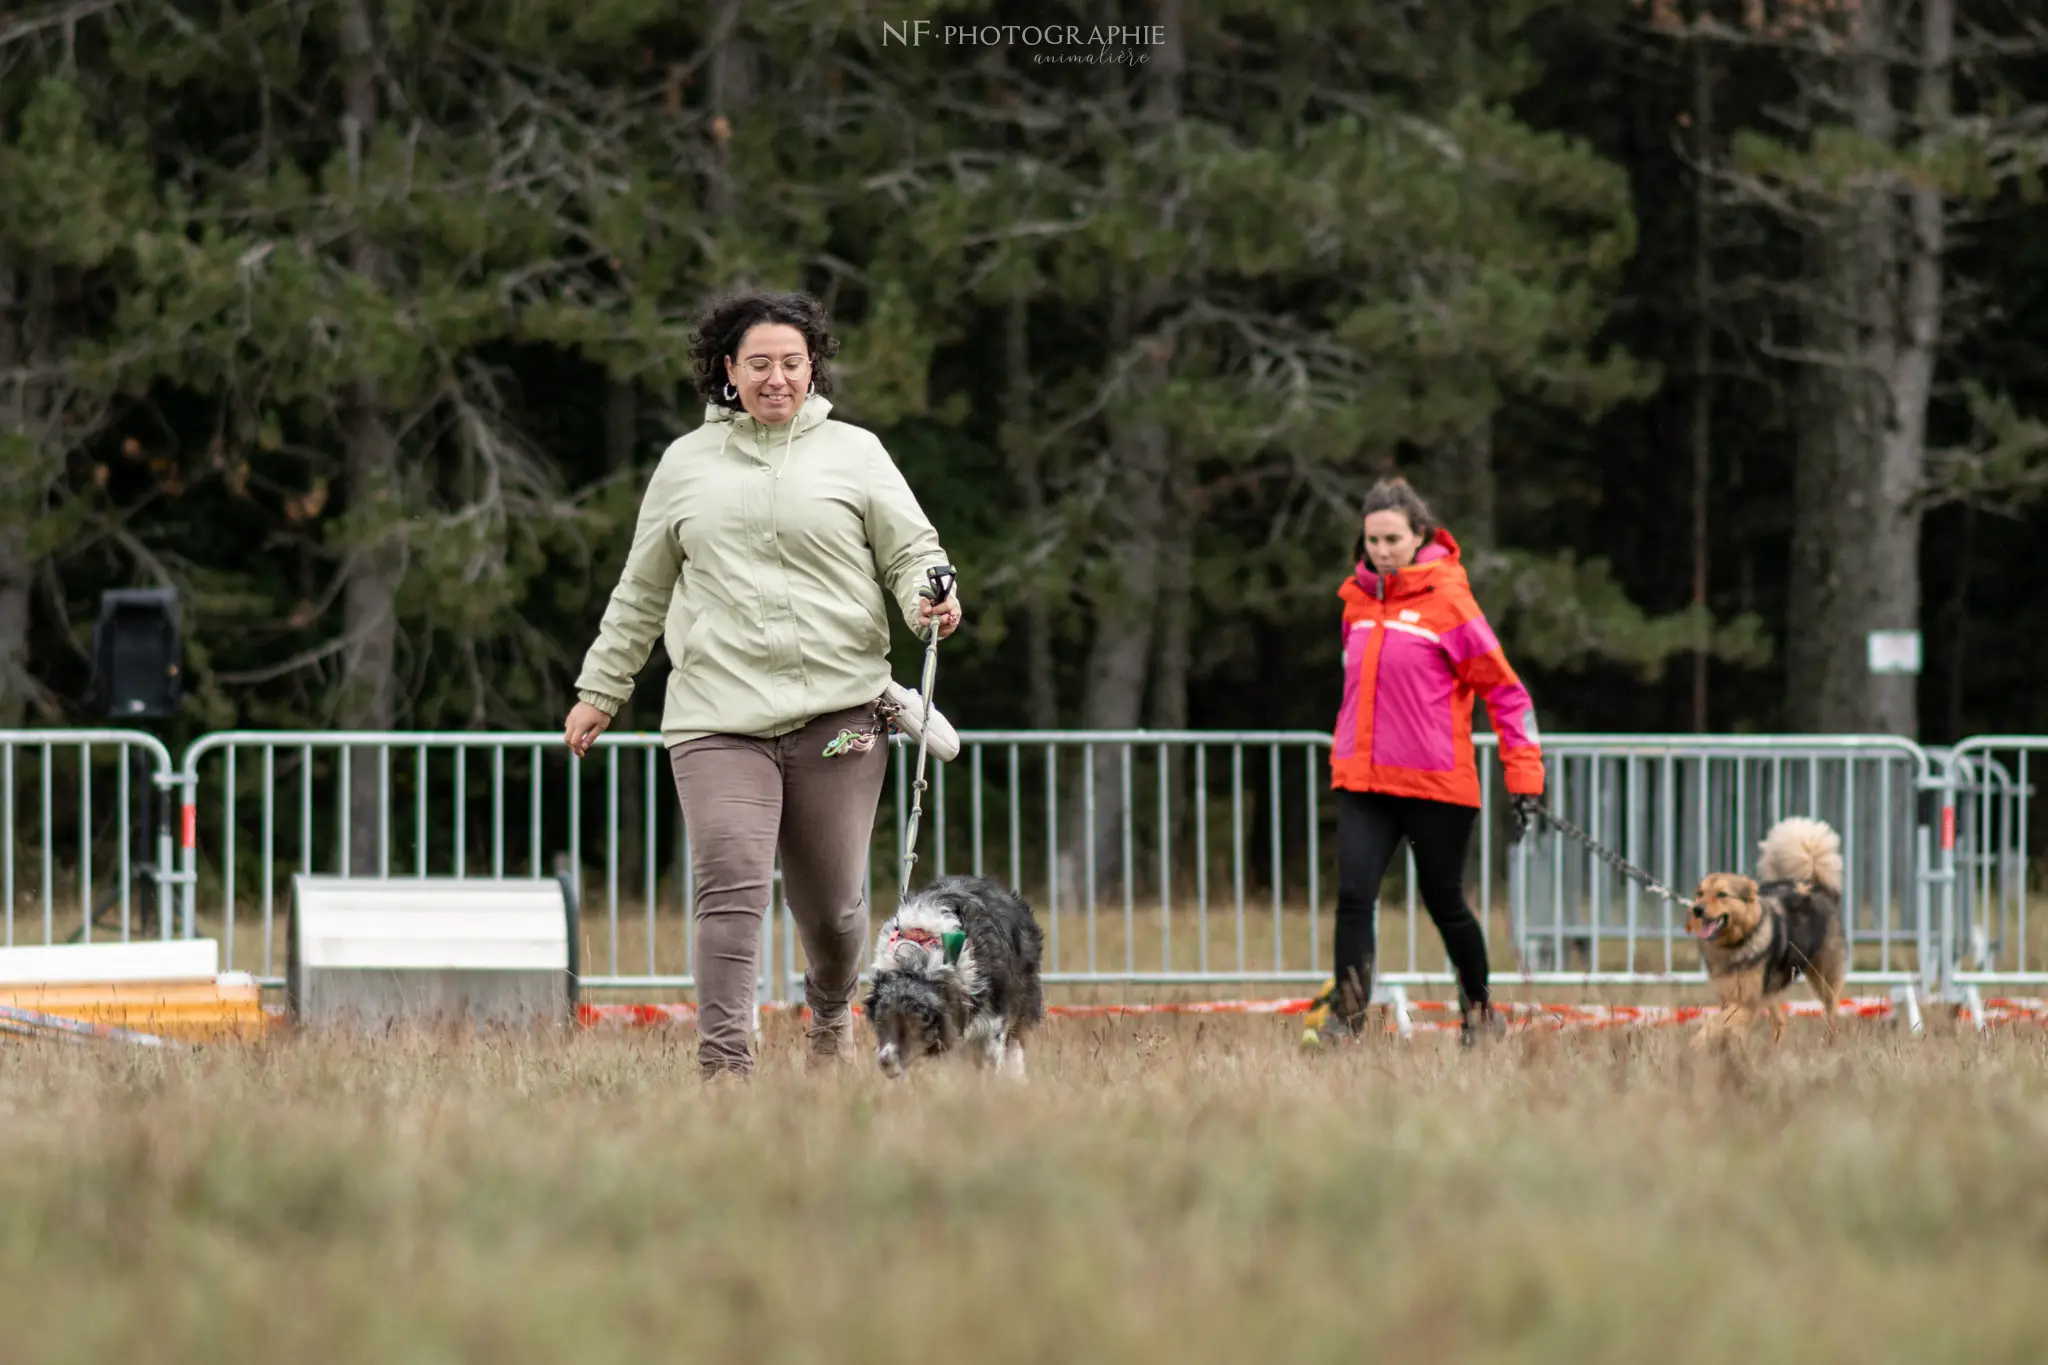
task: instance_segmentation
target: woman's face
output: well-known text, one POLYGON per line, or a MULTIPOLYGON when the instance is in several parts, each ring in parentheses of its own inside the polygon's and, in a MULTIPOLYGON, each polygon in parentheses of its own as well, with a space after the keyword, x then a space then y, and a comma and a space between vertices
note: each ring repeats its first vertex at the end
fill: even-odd
POLYGON ((726 358, 727 377, 737 391, 742 408, 762 424, 773 426, 784 424, 796 413, 810 383, 810 355, 802 332, 786 324, 764 323, 755 325, 743 335, 735 356, 726 358))
POLYGON ((1384 510, 1371 513, 1364 518, 1363 525, 1367 558, 1378 573, 1389 574, 1412 565, 1423 543, 1422 537, 1414 530, 1405 513, 1397 510, 1384 510))

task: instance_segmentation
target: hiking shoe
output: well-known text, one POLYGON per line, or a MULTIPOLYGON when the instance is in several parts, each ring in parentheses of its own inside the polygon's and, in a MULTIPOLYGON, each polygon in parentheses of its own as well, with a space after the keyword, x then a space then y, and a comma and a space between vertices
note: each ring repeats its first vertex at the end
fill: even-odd
POLYGON ((1300 1045, 1305 1049, 1350 1045, 1361 1041, 1368 1030, 1370 991, 1369 973, 1363 984, 1353 975, 1340 986, 1333 978, 1313 1003, 1305 1022, 1306 1026, 1300 1045))
POLYGON ((827 1018, 814 1008, 810 1010, 810 1019, 806 1031, 806 1070, 828 1070, 854 1063, 856 1050, 853 1014, 850 1007, 842 1005, 834 1017, 827 1018))
POLYGON ((1505 1017, 1491 1008, 1490 1003, 1474 1007, 1466 1007, 1461 1017, 1459 1041, 1461 1047, 1472 1048, 1483 1043, 1491 1043, 1506 1038, 1507 1028, 1505 1017))
POLYGON ((1300 1041, 1301 1048, 1309 1051, 1358 1045, 1364 1037, 1364 1030, 1349 1023, 1333 1013, 1318 1023, 1306 1028, 1300 1041))

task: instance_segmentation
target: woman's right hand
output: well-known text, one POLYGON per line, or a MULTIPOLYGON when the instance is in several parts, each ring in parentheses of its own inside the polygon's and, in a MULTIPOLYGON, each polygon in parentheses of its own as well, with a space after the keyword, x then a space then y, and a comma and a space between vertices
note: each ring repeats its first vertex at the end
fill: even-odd
POLYGON ((600 709, 586 702, 578 701, 566 718, 564 736, 567 747, 579 758, 585 757, 596 740, 608 728, 612 718, 600 709))

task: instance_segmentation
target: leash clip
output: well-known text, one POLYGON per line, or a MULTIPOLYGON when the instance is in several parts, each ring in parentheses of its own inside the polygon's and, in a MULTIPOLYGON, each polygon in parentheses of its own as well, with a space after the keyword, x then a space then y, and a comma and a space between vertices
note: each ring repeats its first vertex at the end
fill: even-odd
POLYGON ((876 734, 857 731, 849 728, 841 730, 823 749, 821 757, 834 758, 849 753, 865 753, 872 749, 877 738, 876 734))

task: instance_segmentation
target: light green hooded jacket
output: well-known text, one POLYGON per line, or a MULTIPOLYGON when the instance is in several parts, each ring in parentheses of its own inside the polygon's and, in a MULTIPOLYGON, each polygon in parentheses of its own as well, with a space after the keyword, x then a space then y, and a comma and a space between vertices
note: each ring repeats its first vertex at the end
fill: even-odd
POLYGON ((875 701, 890 679, 884 585, 913 631, 927 568, 948 562, 935 532, 890 456, 872 432, 828 418, 830 401, 812 395, 783 427, 769 427, 714 403, 703 425, 666 448, 643 498, 632 545, 576 684, 580 698, 612 716, 625 702, 659 632, 672 662, 660 730, 667 746, 715 733, 775 738, 819 715, 875 701))

